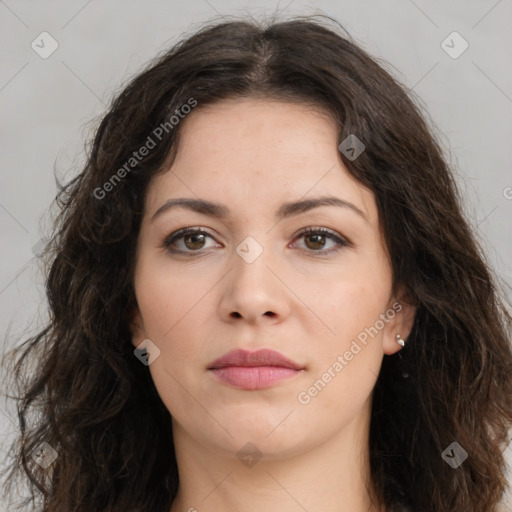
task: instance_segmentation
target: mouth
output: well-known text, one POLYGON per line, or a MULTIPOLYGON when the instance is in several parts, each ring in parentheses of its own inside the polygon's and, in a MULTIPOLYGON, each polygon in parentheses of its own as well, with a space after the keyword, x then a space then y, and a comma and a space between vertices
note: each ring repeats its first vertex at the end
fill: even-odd
POLYGON ((267 349, 263 349, 253 352, 242 350, 234 350, 213 361, 207 368, 217 379, 224 383, 237 388, 247 390, 253 390, 269 388, 279 382, 302 373, 304 367, 275 351, 267 349))

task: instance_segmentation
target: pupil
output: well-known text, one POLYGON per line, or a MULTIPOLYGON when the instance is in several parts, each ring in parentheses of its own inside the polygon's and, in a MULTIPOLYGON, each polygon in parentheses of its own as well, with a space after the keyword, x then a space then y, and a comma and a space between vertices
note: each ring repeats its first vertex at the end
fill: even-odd
MULTIPOLYGON (((313 248, 322 248, 323 244, 322 242, 323 242, 324 235, 320 234, 311 234, 313 235, 308 235, 306 238, 306 240, 311 239, 316 239, 316 241, 313 241, 313 248)), ((308 246, 311 244, 307 244, 308 246)))
MULTIPOLYGON (((195 238, 202 237, 203 239, 198 242, 196 242, 192 241, 192 244, 197 243, 201 244, 201 242, 205 243, 204 242, 204 235, 202 234, 195 234, 191 235, 188 235, 185 239, 186 246, 187 244, 188 246, 187 241, 195 238)), ((198 247, 194 247, 197 248, 201 248, 201 245, 198 247)))

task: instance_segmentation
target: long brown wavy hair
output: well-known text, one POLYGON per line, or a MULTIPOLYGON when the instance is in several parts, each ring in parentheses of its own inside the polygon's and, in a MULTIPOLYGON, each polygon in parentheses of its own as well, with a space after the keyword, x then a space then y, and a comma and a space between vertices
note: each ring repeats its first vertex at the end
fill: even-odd
POLYGON ((512 424, 512 351, 510 337, 512 321, 505 299, 461 208, 462 200, 438 138, 416 98, 328 16, 310 16, 278 21, 231 20, 210 22, 151 63, 117 95, 96 131, 85 167, 72 181, 59 187, 56 202, 60 210, 44 255, 48 264, 46 287, 50 316, 47 326, 11 353, 20 432, 11 452, 13 460, 6 478, 6 489, 23 480, 31 491, 23 506, 30 502, 43 512, 138 511, 168 512, 178 489, 178 472, 172 439, 171 417, 157 393, 147 368, 134 356, 130 324, 136 304, 133 285, 134 255, 148 184, 156 174, 168 170, 179 141, 180 124, 170 127, 169 118, 193 99, 199 108, 227 98, 254 97, 309 104, 329 112, 339 127, 339 142, 354 133, 367 147, 355 161, 340 155, 345 166, 360 183, 373 190, 392 263, 394 291, 405 289, 411 303, 417 308, 413 329, 403 351, 385 358, 374 391, 370 432, 371 479, 376 498, 390 510, 402 504, 417 512, 489 512, 498 504, 506 488, 504 451, 512 424), (33 451, 45 441, 59 454, 46 470, 34 461, 33 451), (462 464, 453 469, 441 455, 455 441, 469 454, 462 464), (151 137, 158 143, 142 159, 131 158, 151 137))

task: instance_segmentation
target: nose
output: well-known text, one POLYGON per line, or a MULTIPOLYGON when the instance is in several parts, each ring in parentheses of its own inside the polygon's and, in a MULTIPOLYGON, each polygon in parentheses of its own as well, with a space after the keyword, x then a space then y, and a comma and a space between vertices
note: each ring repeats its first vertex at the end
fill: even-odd
POLYGON ((237 247, 232 256, 232 267, 225 280, 222 298, 220 306, 222 317, 226 320, 243 319, 249 323, 253 324, 266 320, 281 321, 289 314, 290 306, 290 293, 280 277, 275 258, 273 258, 270 248, 265 248, 252 237, 249 237, 237 247))

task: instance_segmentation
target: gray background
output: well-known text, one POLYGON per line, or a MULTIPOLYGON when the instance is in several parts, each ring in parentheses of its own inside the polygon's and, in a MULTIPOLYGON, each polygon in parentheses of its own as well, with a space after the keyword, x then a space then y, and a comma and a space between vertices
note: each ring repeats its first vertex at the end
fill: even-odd
MULTIPOLYGON (((1 264, 0 269, 0 325, 2 352, 39 328, 46 315, 42 276, 37 255, 53 218, 49 208, 56 192, 54 172, 64 181, 76 173, 84 161, 83 142, 90 137, 113 94, 150 59, 214 16, 251 14, 257 16, 281 11, 285 16, 325 13, 338 19, 364 49, 386 62, 385 67, 419 97, 437 129, 466 201, 465 208, 492 265, 504 285, 512 283, 511 249, 512 187, 512 72, 512 0, 461 0, 448 2, 420 0, 354 1, 266 1, 255 4, 246 0, 132 1, 42 1, 0 0, 0 110, 1 114, 0 201, 1 264), (447 54, 441 44, 451 32, 457 31, 470 45, 457 59, 447 54), (58 49, 44 60, 31 46, 32 41, 42 46, 40 33, 47 32, 57 41, 58 49)), ((15 425, 3 402, 0 408, 0 444, 11 438, 15 425)), ((462 48, 459 41, 447 39, 454 52, 462 48)), ((507 450, 508 462, 512 464, 512 444, 507 450)), ((47 38, 44 52, 50 48, 47 38)))

